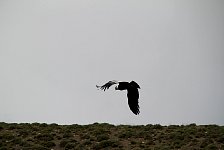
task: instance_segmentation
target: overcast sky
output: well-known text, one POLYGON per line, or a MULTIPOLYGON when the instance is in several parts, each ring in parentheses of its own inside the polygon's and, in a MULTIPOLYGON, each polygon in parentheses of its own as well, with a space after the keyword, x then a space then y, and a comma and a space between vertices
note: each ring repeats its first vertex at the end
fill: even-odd
POLYGON ((96 122, 105 122, 115 124, 162 124, 162 125, 195 123, 200 124, 215 124, 224 125, 224 0, 204 0, 200 1, 190 0, 144 0, 140 1, 134 0, 79 0, 75 1, 69 0, 38 0, 34 1, 26 0, 0 0, 0 122, 40 122, 64 124, 88 124, 96 122), (135 80, 140 86, 140 115, 136 116, 130 110, 127 103, 126 91, 115 91, 113 86, 106 92, 95 89, 95 84, 102 85, 110 80, 128 81, 135 80))

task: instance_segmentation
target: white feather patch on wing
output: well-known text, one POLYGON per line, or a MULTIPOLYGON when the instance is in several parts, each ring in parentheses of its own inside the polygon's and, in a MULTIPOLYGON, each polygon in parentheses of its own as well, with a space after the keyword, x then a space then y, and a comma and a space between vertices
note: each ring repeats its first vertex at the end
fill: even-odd
POLYGON ((105 91, 107 89, 109 89, 109 87, 115 84, 118 84, 119 82, 115 80, 111 80, 113 81, 110 81, 105 84, 101 86, 96 85, 97 88, 105 91))

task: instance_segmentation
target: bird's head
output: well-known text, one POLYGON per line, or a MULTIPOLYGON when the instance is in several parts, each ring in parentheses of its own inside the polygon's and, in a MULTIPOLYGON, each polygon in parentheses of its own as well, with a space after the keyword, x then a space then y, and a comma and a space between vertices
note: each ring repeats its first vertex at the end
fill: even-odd
POLYGON ((136 88, 139 88, 140 90, 140 86, 134 81, 132 81, 130 82, 131 86, 132 86, 136 88))

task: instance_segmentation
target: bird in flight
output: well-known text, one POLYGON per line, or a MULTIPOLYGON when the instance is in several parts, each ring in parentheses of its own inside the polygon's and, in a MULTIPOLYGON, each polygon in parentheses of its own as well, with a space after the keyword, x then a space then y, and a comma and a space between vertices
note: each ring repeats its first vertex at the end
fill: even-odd
POLYGON ((140 89, 140 87, 135 81, 127 82, 119 82, 115 80, 112 80, 101 86, 96 85, 97 88, 106 91, 104 90, 109 89, 109 87, 115 84, 119 84, 115 87, 115 90, 127 90, 128 104, 131 111, 136 115, 140 114, 139 107, 138 103, 139 95, 138 89, 140 89))

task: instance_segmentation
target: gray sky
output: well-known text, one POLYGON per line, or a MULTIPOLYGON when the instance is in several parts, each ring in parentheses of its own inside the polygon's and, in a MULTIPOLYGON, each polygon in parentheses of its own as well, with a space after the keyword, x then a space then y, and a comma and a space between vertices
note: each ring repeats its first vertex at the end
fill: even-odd
POLYGON ((224 0, 205 0, 201 1, 187 0, 156 0, 152 1, 116 0, 90 0, 68 1, 60 0, 18 1, 0 0, 0 122, 40 122, 64 124, 87 124, 97 122, 104 122, 116 124, 187 124, 191 123, 224 125, 224 11, 224 0), (128 81, 135 80, 140 86, 140 115, 136 116, 130 111, 127 102, 126 91, 115 91, 113 87, 105 92, 96 89, 95 84, 102 85, 110 80, 128 81))

